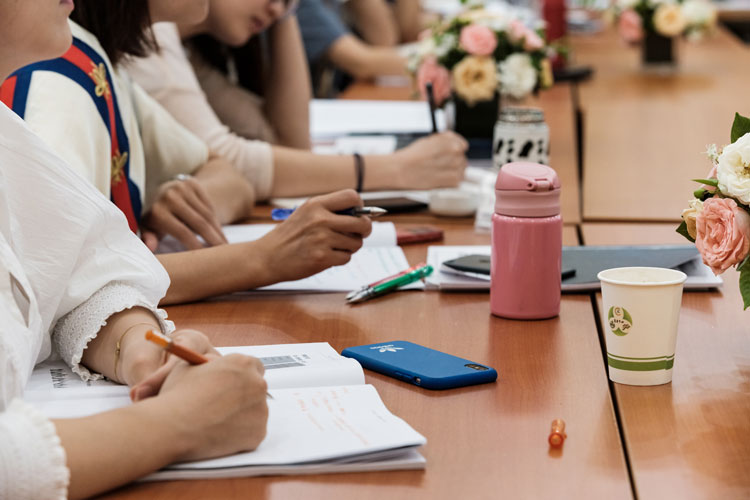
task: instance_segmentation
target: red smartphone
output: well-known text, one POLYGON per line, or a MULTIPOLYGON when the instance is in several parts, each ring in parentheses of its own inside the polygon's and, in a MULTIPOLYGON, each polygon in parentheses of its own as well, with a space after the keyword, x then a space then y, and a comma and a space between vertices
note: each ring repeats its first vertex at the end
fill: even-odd
POLYGON ((417 227, 397 228, 397 244, 399 245, 426 242, 439 241, 443 239, 443 230, 433 226, 419 226, 417 227))

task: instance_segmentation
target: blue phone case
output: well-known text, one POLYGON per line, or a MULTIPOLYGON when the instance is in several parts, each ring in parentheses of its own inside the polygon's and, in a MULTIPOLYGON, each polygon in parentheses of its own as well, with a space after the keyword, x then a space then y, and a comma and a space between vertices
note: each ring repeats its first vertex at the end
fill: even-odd
POLYGON ((341 355, 355 359, 365 368, 429 389, 446 389, 496 381, 497 371, 490 367, 406 341, 392 341, 381 343, 347 348, 342 351, 341 355))

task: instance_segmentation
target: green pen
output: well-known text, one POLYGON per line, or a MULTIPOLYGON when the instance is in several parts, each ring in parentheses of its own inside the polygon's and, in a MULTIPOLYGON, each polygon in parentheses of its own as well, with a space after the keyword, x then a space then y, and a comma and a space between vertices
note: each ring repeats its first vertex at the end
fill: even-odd
POLYGON ((422 279, 430 275, 433 271, 433 268, 430 264, 398 277, 392 280, 362 289, 353 296, 347 299, 347 303, 355 303, 362 302, 371 298, 382 295, 414 282, 422 279))

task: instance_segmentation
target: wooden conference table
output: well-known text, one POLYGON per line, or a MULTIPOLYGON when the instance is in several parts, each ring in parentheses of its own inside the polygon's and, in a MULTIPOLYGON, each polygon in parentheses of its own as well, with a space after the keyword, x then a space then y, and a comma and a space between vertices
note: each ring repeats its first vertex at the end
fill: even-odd
MULTIPOLYGON (((236 296, 169 308, 170 317, 182 326, 202 329, 219 345, 230 345, 328 341, 338 351, 348 346, 399 339, 408 340, 496 366, 500 379, 494 384, 440 392, 427 391, 368 371, 365 380, 375 386, 389 409, 427 437, 425 470, 153 483, 129 486, 102 498, 168 499, 231 498, 485 499, 504 498, 748 498, 750 489, 750 344, 734 273, 727 272, 722 292, 688 293, 684 295, 673 383, 647 389, 608 383, 599 332, 599 296, 563 295, 560 318, 536 322, 510 321, 490 316, 487 293, 401 292, 354 307, 344 305, 343 294, 264 296, 236 296), (569 437, 561 451, 550 451, 546 441, 551 421, 563 417, 569 437)), ((624 150, 621 137, 591 129, 604 124, 590 89, 581 93, 588 120, 583 205, 579 205, 570 92, 563 85, 541 97, 552 131, 552 161, 564 183, 565 244, 681 243, 673 224, 597 223, 590 219, 673 219, 692 189, 682 181, 703 173, 699 152, 694 166, 675 167, 672 175, 656 172, 665 202, 658 202, 650 185, 641 186, 650 196, 628 200, 619 188, 602 198, 592 186, 606 178, 590 166, 597 165, 623 187, 634 184, 635 172, 617 176, 627 157, 650 154, 687 158, 686 151, 695 157, 693 142, 674 140, 665 132, 664 152, 654 152, 654 140, 629 131, 625 134, 640 147, 624 150), (612 162, 603 163, 605 144, 591 146, 592 139, 611 142, 612 162)), ((610 69, 630 82, 614 85, 612 92, 638 103, 634 96, 652 89, 672 104, 661 113, 676 111, 691 100, 667 89, 687 87, 689 94, 697 84, 715 86, 714 80, 688 72, 685 83, 643 87, 636 77, 612 65, 610 69)), ((390 217, 399 225, 431 223, 445 230, 445 244, 488 244, 488 235, 474 233, 471 219, 441 219, 419 214, 390 217)), ((403 98, 403 91, 360 85, 348 96, 356 98, 403 98)), ((722 118, 718 135, 704 113, 695 125, 709 136, 696 144, 722 140, 729 126, 722 118)), ((642 132, 657 130, 651 121, 637 119, 641 112, 660 120, 660 113, 643 107, 630 115, 642 132)), ((411 264, 425 259, 427 244, 403 247, 411 264)), ((599 57, 596 76, 612 82, 605 57, 599 57)), ((623 116, 629 115, 625 104, 613 106, 623 116)), ((590 55, 598 50, 589 43, 590 55)))

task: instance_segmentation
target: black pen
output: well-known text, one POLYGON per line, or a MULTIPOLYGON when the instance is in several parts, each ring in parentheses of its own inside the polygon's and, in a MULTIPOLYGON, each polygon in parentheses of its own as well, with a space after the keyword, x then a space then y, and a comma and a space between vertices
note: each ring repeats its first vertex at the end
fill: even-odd
POLYGON ((432 125, 432 134, 438 133, 437 123, 436 118, 436 109, 432 82, 427 82, 425 85, 426 92, 429 106, 432 125))

